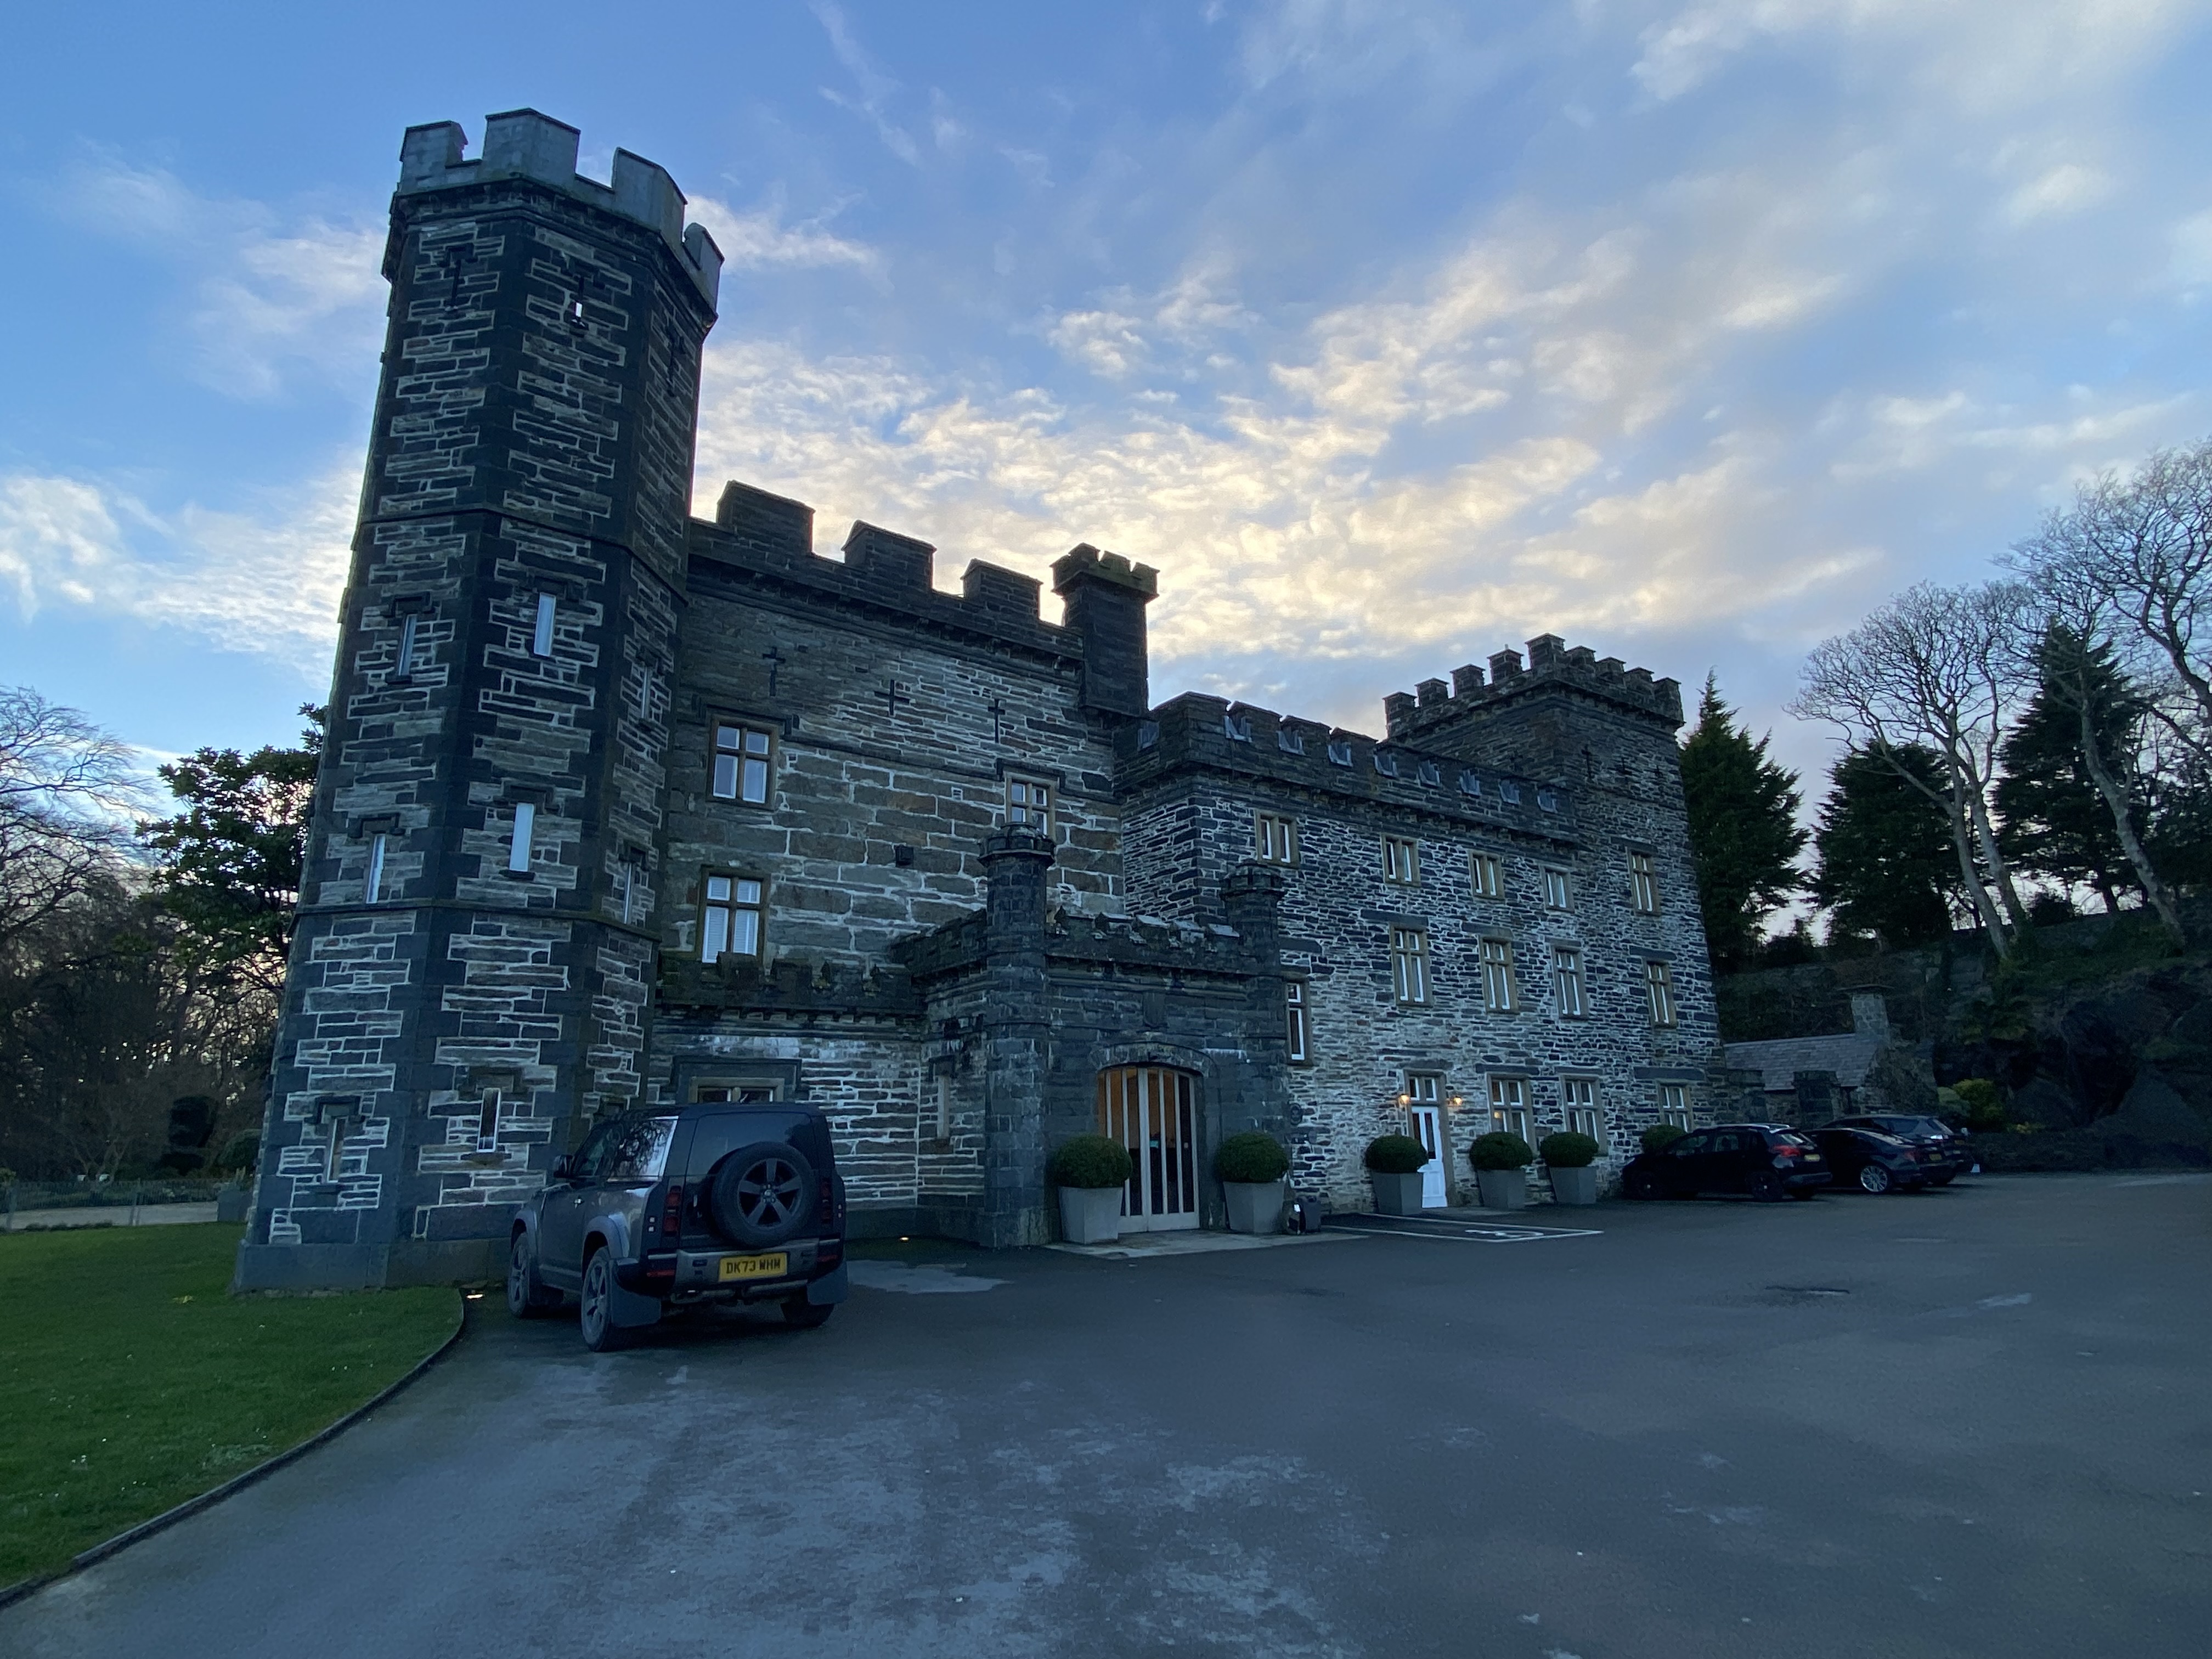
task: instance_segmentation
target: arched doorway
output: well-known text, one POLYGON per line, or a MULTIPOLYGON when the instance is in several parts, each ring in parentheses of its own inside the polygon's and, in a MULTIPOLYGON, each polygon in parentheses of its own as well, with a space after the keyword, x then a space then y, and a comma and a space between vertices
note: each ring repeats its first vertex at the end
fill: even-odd
POLYGON ((1099 1073, 1097 1100, 1098 1131, 1127 1146, 1135 1168, 1124 1195, 1122 1227, 1125 1231, 1190 1229, 1200 1225, 1195 1079, 1188 1073, 1156 1066, 1132 1066, 1109 1069, 1099 1073))

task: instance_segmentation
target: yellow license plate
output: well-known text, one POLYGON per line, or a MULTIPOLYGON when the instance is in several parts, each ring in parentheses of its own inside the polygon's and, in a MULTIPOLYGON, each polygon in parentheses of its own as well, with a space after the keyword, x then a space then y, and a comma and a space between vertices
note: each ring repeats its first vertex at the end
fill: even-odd
POLYGON ((788 1270, 788 1257, 785 1252, 761 1255, 726 1257, 721 1259, 719 1265, 719 1279, 723 1280, 782 1277, 788 1270))

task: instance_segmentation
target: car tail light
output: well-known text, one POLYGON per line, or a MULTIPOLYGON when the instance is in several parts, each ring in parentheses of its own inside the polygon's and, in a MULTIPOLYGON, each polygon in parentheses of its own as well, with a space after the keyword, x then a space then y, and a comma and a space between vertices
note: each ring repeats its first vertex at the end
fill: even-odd
POLYGON ((831 1177, 823 1176, 819 1183, 819 1211, 825 1224, 834 1226, 838 1225, 839 1218, 836 1213, 835 1187, 831 1177))
POLYGON ((672 1279, 676 1272, 676 1256, 674 1252, 650 1254, 644 1260, 642 1276, 647 1280, 672 1279))
POLYGON ((1785 1143, 1776 1146, 1773 1149, 1773 1162, 1776 1168, 1784 1167, 1799 1157, 1801 1149, 1785 1143))
POLYGON ((679 1237, 681 1230, 681 1213, 685 1194, 682 1183, 672 1183, 666 1188, 659 1221, 659 1231, 664 1237, 672 1240, 679 1237))

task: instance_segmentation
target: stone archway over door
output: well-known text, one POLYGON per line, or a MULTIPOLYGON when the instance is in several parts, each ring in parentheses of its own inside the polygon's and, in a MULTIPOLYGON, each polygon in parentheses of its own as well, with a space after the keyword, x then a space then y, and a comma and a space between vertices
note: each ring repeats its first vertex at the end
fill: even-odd
POLYGON ((1188 1073, 1156 1066, 1131 1066, 1102 1071, 1097 1082, 1098 1131, 1127 1146, 1135 1168, 1124 1195, 1123 1231, 1193 1229, 1200 1225, 1197 1152, 1196 1079, 1188 1073))

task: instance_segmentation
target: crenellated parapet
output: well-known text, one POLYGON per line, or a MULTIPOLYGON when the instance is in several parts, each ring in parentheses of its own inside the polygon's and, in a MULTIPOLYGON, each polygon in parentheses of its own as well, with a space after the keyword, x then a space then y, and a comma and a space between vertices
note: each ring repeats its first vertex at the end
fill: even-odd
MULTIPOLYGON (((1252 972, 1251 946, 1237 929, 1218 922, 1201 923, 1148 916, 1119 917, 1054 909, 1048 914, 1043 936, 1044 954, 1049 963, 1106 965, 1146 973, 1241 975, 1252 972)), ((985 913, 976 911, 895 945, 892 956, 915 982, 981 968, 988 954, 989 932, 985 913)))
POLYGON ((1571 790, 1440 752, 1201 693, 1189 693, 1171 700, 1116 737, 1117 779, 1125 789, 1141 790, 1188 768, 1206 768, 1324 793, 1452 817, 1465 821, 1566 840, 1577 835, 1571 790))
POLYGON ((1491 654, 1487 671, 1471 663, 1454 670, 1449 684, 1440 678, 1421 681, 1413 692, 1392 693, 1384 699, 1387 727, 1393 739, 1411 739, 1472 714, 1492 713, 1534 692, 1571 690, 1632 713, 1679 726, 1684 719, 1679 681, 1653 676, 1647 668, 1626 668, 1620 658, 1599 657, 1589 647, 1569 647, 1559 636, 1547 634, 1528 640, 1525 665, 1521 653, 1509 648, 1491 654))
POLYGON ((515 179, 535 180, 597 209, 610 210, 658 232, 711 308, 717 303, 722 254, 702 224, 684 222, 685 198, 669 174, 656 164, 624 149, 616 149, 608 185, 577 173, 580 131, 528 108, 488 116, 481 156, 465 159, 465 134, 459 123, 448 121, 410 127, 404 137, 398 198, 515 179))
POLYGON ((756 959, 728 957, 707 965, 694 959, 663 957, 658 988, 663 1005, 759 1015, 799 1015, 872 1020, 920 1018, 923 1004, 910 975, 898 965, 806 961, 794 957, 781 957, 764 967, 756 959))

